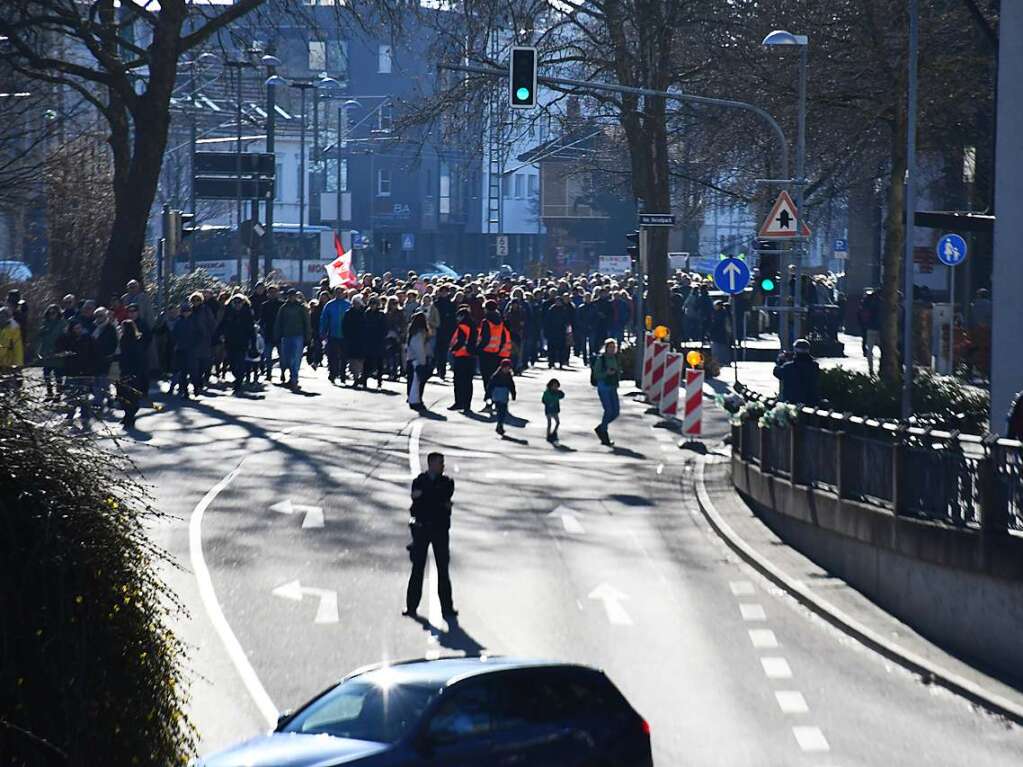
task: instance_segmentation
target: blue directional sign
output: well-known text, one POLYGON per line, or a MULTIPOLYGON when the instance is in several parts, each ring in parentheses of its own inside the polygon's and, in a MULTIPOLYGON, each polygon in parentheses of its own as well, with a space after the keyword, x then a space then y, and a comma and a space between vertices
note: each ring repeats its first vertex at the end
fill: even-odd
POLYGON ((944 264, 951 267, 959 266, 967 257, 967 245, 963 237, 957 234, 945 234, 939 239, 936 249, 936 253, 939 260, 944 264))
POLYGON ((401 242, 402 251, 411 251, 415 249, 415 237, 413 233, 406 233, 402 235, 401 242))
POLYGON ((714 271, 714 283, 722 291, 731 295, 741 293, 749 284, 751 277, 751 273, 745 261, 731 257, 720 260, 714 271))
POLYGON ((833 252, 848 252, 848 241, 844 239, 836 239, 834 242, 833 252))

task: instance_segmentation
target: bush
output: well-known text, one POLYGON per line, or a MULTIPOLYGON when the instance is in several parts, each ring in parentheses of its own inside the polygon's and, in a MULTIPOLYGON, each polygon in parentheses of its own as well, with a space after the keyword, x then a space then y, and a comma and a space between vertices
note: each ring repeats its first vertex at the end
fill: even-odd
MULTIPOLYGON (((211 290, 218 294, 229 287, 226 284, 200 267, 193 271, 179 275, 168 275, 167 294, 168 305, 180 304, 186 301, 189 295, 197 291, 211 290)), ((157 293, 157 287, 155 283, 147 287, 152 292, 157 293)))
MULTIPOLYGON (((916 369, 914 377, 913 398, 914 424, 934 428, 980 434, 987 430, 990 400, 987 392, 965 385, 951 377, 937 375, 928 370, 916 369)), ((897 382, 885 381, 876 376, 835 367, 821 370, 820 395, 832 410, 879 419, 899 419, 901 415, 901 389, 897 382)))
POLYGON ((3 610, 0 626, 0 749, 4 765, 182 765, 194 751, 195 734, 184 713, 183 649, 168 627, 182 612, 179 605, 155 575, 165 555, 149 544, 144 527, 157 517, 128 463, 103 451, 85 437, 75 437, 46 422, 47 413, 27 394, 4 389, 0 397, 0 586, 3 610))

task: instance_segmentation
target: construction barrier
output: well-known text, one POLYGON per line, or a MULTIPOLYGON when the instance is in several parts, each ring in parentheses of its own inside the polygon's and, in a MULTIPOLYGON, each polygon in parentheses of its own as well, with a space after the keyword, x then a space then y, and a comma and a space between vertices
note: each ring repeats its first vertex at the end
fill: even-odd
POLYGON ((666 359, 665 370, 659 407, 659 412, 662 417, 669 418, 677 418, 679 391, 681 385, 684 361, 683 355, 669 352, 666 359))
POLYGON ((669 344, 654 341, 652 359, 653 361, 650 379, 650 387, 645 391, 647 398, 650 402, 657 403, 661 397, 666 358, 670 348, 669 344))
POLYGON ((649 391, 650 383, 650 378, 653 367, 653 346, 655 342, 654 335, 650 332, 646 332, 644 346, 642 375, 641 382, 641 388, 643 392, 649 391))
POLYGON ((685 397, 683 427, 682 432, 684 436, 697 437, 702 434, 702 409, 704 378, 704 370, 688 369, 686 373, 686 392, 685 397))

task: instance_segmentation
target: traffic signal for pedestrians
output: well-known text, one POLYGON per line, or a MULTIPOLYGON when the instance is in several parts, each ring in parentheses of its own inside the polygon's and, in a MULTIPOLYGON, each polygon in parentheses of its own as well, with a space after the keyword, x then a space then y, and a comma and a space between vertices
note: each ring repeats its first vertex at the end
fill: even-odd
POLYGON ((533 47, 512 47, 509 68, 510 96, 510 107, 515 108, 532 108, 536 106, 537 67, 537 50, 533 47))

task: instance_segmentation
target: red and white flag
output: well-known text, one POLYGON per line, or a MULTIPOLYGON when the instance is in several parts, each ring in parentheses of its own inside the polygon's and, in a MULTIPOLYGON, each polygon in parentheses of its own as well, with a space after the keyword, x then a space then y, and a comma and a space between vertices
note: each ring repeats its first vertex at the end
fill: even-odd
POLYGON ((357 284, 358 280, 355 272, 352 268, 352 257, 350 252, 346 253, 338 233, 334 234, 334 244, 337 254, 337 258, 328 264, 324 265, 329 281, 330 288, 342 286, 348 287, 357 284))

